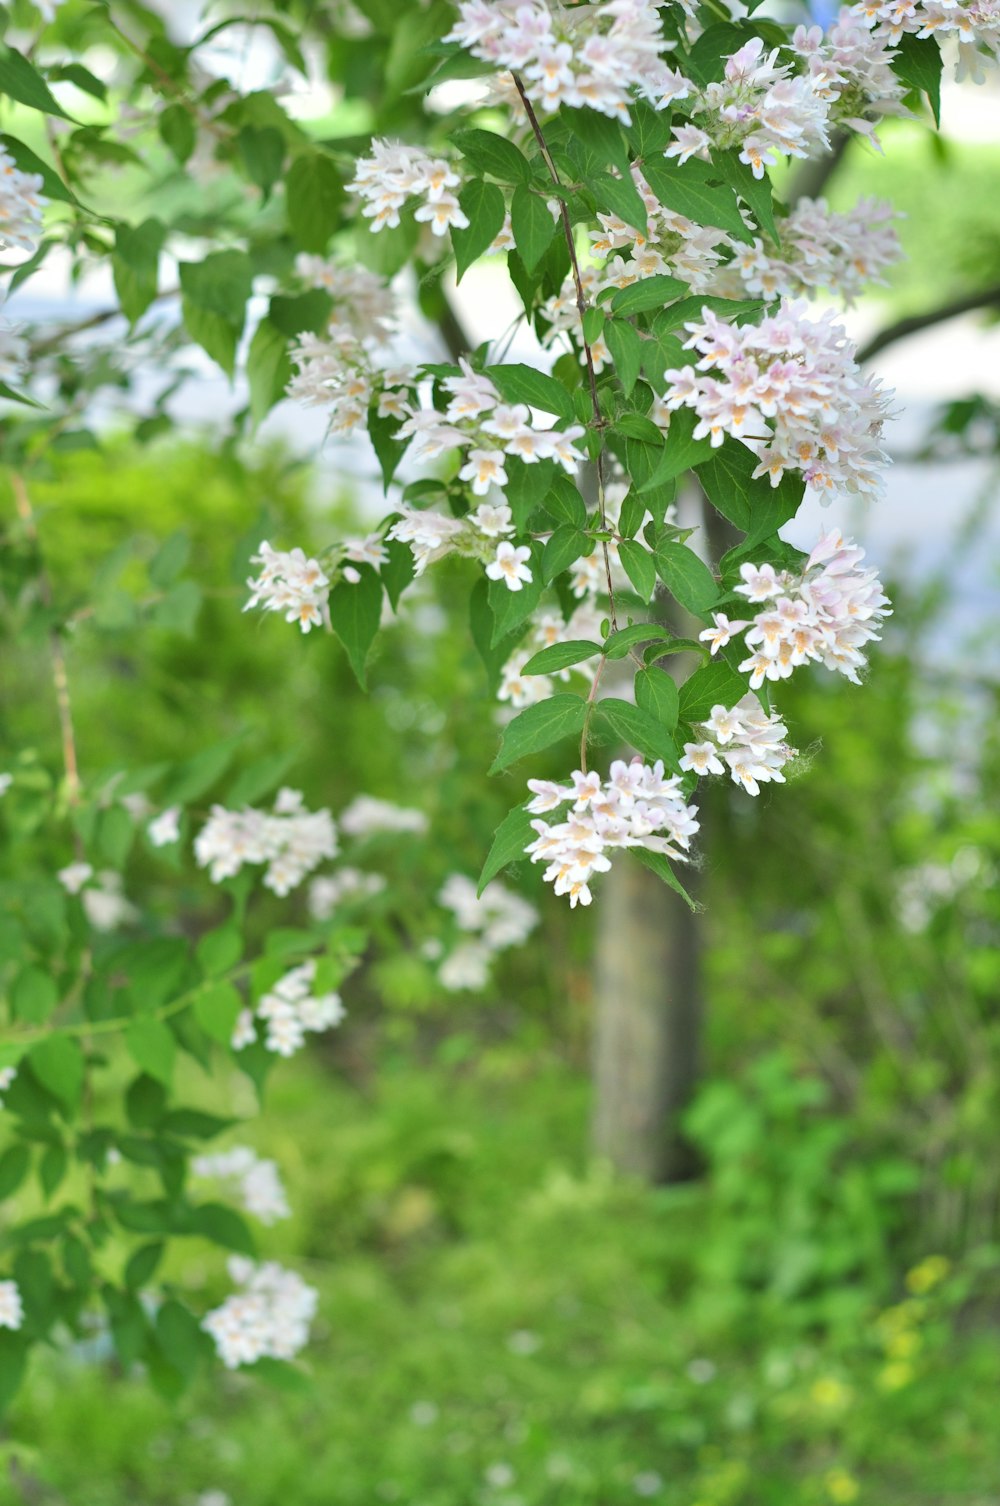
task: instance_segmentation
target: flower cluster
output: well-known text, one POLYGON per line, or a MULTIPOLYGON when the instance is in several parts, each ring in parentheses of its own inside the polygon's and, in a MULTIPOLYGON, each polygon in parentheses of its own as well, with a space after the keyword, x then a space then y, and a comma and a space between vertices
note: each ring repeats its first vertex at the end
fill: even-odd
POLYGON ((723 613, 713 613, 715 626, 701 633, 702 640, 710 640, 712 654, 727 644, 733 635, 742 632, 750 656, 739 666, 741 672, 750 672, 750 686, 756 690, 764 681, 787 679, 798 665, 815 661, 859 684, 858 671, 866 665, 863 645, 877 639, 888 603, 875 569, 860 569, 865 552, 835 530, 819 540, 800 573, 777 571, 769 564, 740 566, 743 583, 734 590, 762 608, 751 621, 730 619, 723 613))
POLYGON ((212 882, 219 883, 238 874, 245 864, 267 865, 263 883, 278 896, 285 896, 325 859, 334 857, 338 849, 336 831, 329 809, 307 812, 300 792, 283 788, 278 794, 273 811, 269 813, 252 807, 231 811, 220 805, 213 805, 209 819, 194 841, 194 852, 199 866, 208 868, 212 882))
POLYGON ((474 55, 500 68, 517 72, 530 99, 544 113, 553 113, 562 105, 590 109, 630 124, 628 101, 635 93, 661 107, 685 91, 685 83, 663 63, 660 53, 665 49, 657 0, 605 0, 600 4, 566 5, 557 0, 459 0, 459 20, 446 39, 465 45, 474 55))
POLYGON ((781 224, 781 249, 756 237, 752 245, 738 247, 732 266, 738 277, 732 296, 760 296, 766 299, 810 297, 821 289, 832 293, 847 306, 852 305, 867 283, 885 284, 884 270, 903 256, 893 223, 898 216, 887 202, 864 197, 848 212, 832 212, 824 200, 800 199, 781 224))
POLYGON ((450 991, 483 989, 488 982, 491 963, 498 952, 523 944, 538 923, 538 913, 534 906, 495 880, 477 898, 475 882, 462 874, 454 873, 447 879, 438 896, 439 903, 453 915, 458 928, 469 936, 450 951, 438 970, 438 977, 443 986, 450 991))
POLYGON ((465 228, 470 224, 454 192, 462 181, 451 164, 443 158, 434 158, 419 148, 391 141, 375 139, 371 144, 372 156, 356 159, 354 180, 347 185, 348 191, 356 194, 365 202, 361 214, 370 221, 370 229, 375 233, 385 227, 394 228, 400 224, 400 209, 412 198, 420 201, 414 215, 416 221, 429 224, 434 235, 443 236, 450 227, 465 228))
POLYGON ((893 54, 887 38, 870 30, 857 11, 844 7, 827 33, 817 26, 798 26, 792 36, 791 49, 797 59, 805 64, 806 74, 819 97, 826 102, 832 124, 848 127, 875 140, 871 116, 908 115, 902 101, 907 89, 891 66, 893 54))
POLYGON ((728 771, 732 780, 753 796, 759 795, 761 782, 785 782, 782 768, 798 752, 785 742, 787 728, 776 713, 765 711, 755 695, 750 692, 732 709, 719 704, 713 707, 709 719, 701 725, 707 736, 702 742, 684 744, 680 767, 700 775, 723 775, 728 771))
POLYGON ((318 996, 313 993, 317 964, 313 958, 287 973, 257 1002, 255 1012, 245 1008, 237 1018, 231 1043, 234 1049, 241 1050, 257 1040, 257 1028, 254 1021, 254 1013, 266 1026, 264 1044, 267 1049, 284 1057, 290 1057, 302 1047, 307 1033, 322 1033, 341 1024, 346 1014, 339 996, 332 991, 318 996))
POLYGON ((217 1180, 231 1184, 245 1211, 267 1225, 290 1217, 290 1211, 277 1166, 273 1161, 260 1159, 250 1147, 238 1146, 226 1151, 194 1158, 191 1164, 192 1171, 196 1177, 217 1180))
POLYGON ((682 163, 695 156, 708 158, 710 148, 739 148, 739 159, 749 165, 757 178, 763 178, 767 167, 787 155, 804 159, 829 149, 828 106, 808 76, 796 74, 791 63, 780 63, 778 49, 765 53, 763 40, 755 36, 725 61, 724 78, 694 92, 686 108, 701 124, 689 122, 672 127, 673 141, 663 154, 682 163))
POLYGON ((302 334, 291 354, 296 370, 287 388, 287 395, 305 406, 325 407, 329 413, 329 433, 347 435, 367 423, 370 405, 375 401, 378 418, 402 418, 408 409, 415 377, 412 367, 383 365, 374 339, 361 336, 353 328, 333 318, 325 335, 302 334))
POLYGON ((768 475, 775 487, 786 469, 798 470, 821 495, 839 490, 879 495, 887 458, 877 443, 880 427, 887 414, 889 396, 881 391, 876 379, 862 377, 845 330, 829 314, 810 320, 806 304, 782 302, 775 314, 765 317, 759 324, 738 326, 722 321, 706 306, 699 321, 685 325, 690 335, 685 347, 699 352, 698 366, 666 371, 665 405, 670 411, 687 405, 699 415, 694 437, 710 436, 713 445, 720 445, 727 434, 750 443, 760 458, 755 475, 768 475))
POLYGON ((21 171, 6 148, 0 146, 0 247, 11 247, 33 253, 36 249, 42 233, 42 211, 48 200, 42 196, 43 179, 40 174, 21 171))
POLYGON ((400 806, 388 801, 367 795, 359 795, 339 814, 339 824, 343 834, 357 838, 386 833, 395 834, 403 833, 424 834, 428 827, 427 815, 418 809, 400 806))
POLYGON ((207 1314, 202 1325, 212 1338, 223 1364, 232 1370, 265 1357, 289 1361, 305 1347, 318 1302, 318 1293, 296 1274, 273 1262, 258 1265, 243 1257, 232 1257, 227 1264, 230 1276, 241 1290, 227 1298, 222 1305, 207 1314))
POLYGON ((696 807, 688 806, 681 791, 682 779, 675 775, 665 776, 662 762, 649 766, 637 758, 630 763, 615 760, 606 781, 597 773, 574 772, 570 787, 548 781, 528 780, 528 786, 534 797, 526 809, 541 816, 571 802, 568 818, 553 825, 543 820, 531 821, 537 838, 524 849, 534 862, 548 863, 544 876, 558 895, 569 895, 571 907, 591 904, 591 876, 610 870, 609 851, 636 847, 683 862, 692 838, 699 828, 696 807))
POLYGON ((10 1279, 0 1280, 0 1327, 15 1331, 21 1327, 23 1320, 23 1306, 19 1288, 16 1282, 10 1279))
POLYGON ((57 878, 68 894, 79 896, 87 919, 96 931, 109 932, 138 919, 138 910, 123 896, 122 876, 113 870, 104 870, 96 875, 91 864, 79 860, 58 871, 57 878))
POLYGON ((296 258, 295 270, 299 278, 311 287, 328 293, 334 305, 333 318, 338 325, 345 326, 362 339, 385 340, 393 330, 396 320, 396 300, 388 283, 379 275, 360 265, 333 261, 323 257, 302 253, 296 258))
POLYGON ((862 24, 873 29, 876 38, 894 47, 905 32, 922 38, 952 35, 957 39, 959 54, 958 77, 969 76, 978 83, 984 80, 982 65, 984 52, 995 62, 1000 59, 1000 3, 996 0, 938 0, 890 0, 880 4, 873 0, 863 0, 850 8, 850 15, 862 24))
POLYGON ((316 921, 322 923, 331 919, 339 905, 344 902, 358 901, 372 897, 386 889, 387 881, 383 875, 364 871, 352 866, 345 866, 332 875, 324 875, 313 880, 308 889, 308 906, 311 917, 316 921))
POLYGON ((251 557, 251 563, 261 565, 260 574, 246 582, 252 594, 244 607, 244 611, 258 607, 267 612, 281 612, 289 623, 298 622, 303 633, 308 633, 313 626, 321 626, 328 621, 327 596, 331 582, 317 561, 306 556, 299 547, 287 552, 275 550, 266 540, 261 542, 258 554, 251 557))

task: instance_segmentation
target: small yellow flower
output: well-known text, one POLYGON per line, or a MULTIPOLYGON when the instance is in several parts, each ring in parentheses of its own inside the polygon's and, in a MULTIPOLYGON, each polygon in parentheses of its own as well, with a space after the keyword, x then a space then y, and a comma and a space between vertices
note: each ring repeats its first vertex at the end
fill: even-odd
POLYGON ((906 1274, 906 1287, 915 1294, 920 1295, 930 1291, 949 1275, 951 1268, 950 1260, 942 1256, 937 1255, 927 1257, 906 1274))
POLYGON ((829 1471, 825 1477, 824 1483, 829 1498, 840 1506, 846 1506, 857 1499, 860 1493, 860 1486, 853 1476, 845 1470, 839 1468, 829 1471))
POLYGON ((887 1391, 895 1391, 904 1387, 912 1381, 915 1372, 912 1366, 904 1361, 894 1361, 883 1368, 878 1377, 878 1384, 881 1389, 887 1391))
POLYGON ((836 1377, 827 1376, 816 1379, 810 1390, 810 1396, 817 1406, 825 1410, 832 1411, 842 1410, 849 1403, 851 1395, 849 1388, 836 1377))

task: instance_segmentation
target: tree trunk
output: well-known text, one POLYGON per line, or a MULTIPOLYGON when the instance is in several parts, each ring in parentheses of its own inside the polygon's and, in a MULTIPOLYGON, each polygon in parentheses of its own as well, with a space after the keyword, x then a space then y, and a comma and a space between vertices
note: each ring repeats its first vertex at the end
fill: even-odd
POLYGON ((679 1118, 698 1080, 702 1013, 699 920, 673 891, 642 865, 623 857, 606 877, 601 888, 593 1056, 594 1107, 593 1136, 595 1149, 620 1171, 657 1183, 681 1180, 693 1174, 696 1161, 680 1130, 679 1118))

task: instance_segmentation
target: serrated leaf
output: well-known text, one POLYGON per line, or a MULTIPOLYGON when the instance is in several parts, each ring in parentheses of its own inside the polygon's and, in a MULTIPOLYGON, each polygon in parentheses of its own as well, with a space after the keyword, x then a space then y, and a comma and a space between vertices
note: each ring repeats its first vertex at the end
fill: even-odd
POLYGON ((568 524, 579 529, 584 528, 587 522, 587 507, 577 488, 565 475, 555 475, 543 502, 545 511, 558 522, 568 524))
POLYGON ((586 703, 581 697, 569 694, 560 694, 528 707, 519 713, 503 730, 500 750, 489 771, 490 775, 499 773, 521 758, 540 751, 569 736, 579 734, 582 730, 586 714, 586 703))
POLYGON ((678 756, 675 744, 666 729, 656 718, 643 708, 617 698, 608 698, 598 702, 595 709, 595 722, 597 726, 634 748, 646 758, 655 761, 659 760, 674 771, 678 770, 678 756))
POLYGON ((653 852, 643 847, 634 847, 629 850, 648 868, 684 899, 689 908, 696 914, 705 908, 689 894, 680 882, 669 862, 663 854, 653 852))
POLYGON ((712 505, 747 535, 747 547, 773 533, 796 513, 804 491, 801 476, 788 472, 774 489, 765 477, 753 478, 757 458, 742 444, 727 439, 722 446, 713 450, 708 458, 697 466, 698 477, 712 505))
POLYGON ((555 529, 545 545, 542 554, 541 572, 543 581, 548 584, 580 558, 588 556, 591 551, 589 538, 585 533, 568 525, 561 525, 555 529))
POLYGON ((633 539, 624 539, 619 543, 618 550, 622 567, 639 596, 647 603, 651 600, 656 588, 657 574, 654 562, 648 551, 639 543, 633 539))
POLYGON ((469 223, 465 228, 454 226, 450 229, 456 263, 456 281, 460 281, 470 266, 487 251, 503 227, 505 207, 502 191, 494 184, 475 179, 465 185, 459 193, 459 203, 469 223))
POLYGON ((356 566, 359 576, 357 584, 342 580, 333 589, 329 598, 329 606, 331 625, 343 644, 356 677, 362 688, 367 688, 366 661, 380 626, 383 591, 379 576, 371 566, 362 564, 356 566))
POLYGON ((630 175, 618 178, 605 173, 589 176, 586 187, 593 193, 599 210, 612 214, 645 236, 649 233, 646 206, 630 175))
POLYGON ((167 1086, 171 1083, 176 1055, 176 1041, 168 1026, 162 1021, 152 1016, 139 1016, 125 1030, 125 1042, 128 1052, 142 1071, 167 1086))
POLYGON ((617 660, 626 657, 632 648, 641 643, 670 638, 670 630, 659 623, 637 623, 618 630, 610 634, 604 645, 604 653, 610 660, 617 660))
POLYGON ((679 603, 695 614, 705 613, 718 599, 719 587, 708 567, 685 545, 669 541, 661 541, 657 546, 654 556, 657 571, 667 588, 679 603))
POLYGON ((581 640, 569 640, 552 644, 532 656, 524 665, 521 673, 529 675, 546 675, 556 673, 601 653, 601 646, 597 643, 581 640))
POLYGON ((528 463, 517 457, 508 457, 505 466, 508 479, 505 494, 506 500, 511 509, 515 531, 519 534, 527 532, 533 514, 546 498, 556 475, 556 462, 549 460, 528 463))
POLYGON ((612 358, 615 369, 626 396, 631 396, 640 371, 642 358, 642 341, 634 326, 622 319, 612 319, 605 324, 604 337, 612 358))
POLYGON ((657 718, 671 733, 676 728, 679 714, 679 693, 676 681, 663 669, 653 666, 642 670, 635 676, 635 688, 637 705, 657 718))
POLYGON ((702 225, 715 226, 745 241, 753 239, 744 222, 733 190, 726 183, 710 184, 707 180, 716 170, 696 161, 689 161, 681 166, 653 161, 644 164, 644 175, 662 204, 702 225))
POLYGON ((327 248, 330 238, 339 225, 345 195, 342 181, 332 158, 322 151, 313 150, 301 153, 293 160, 286 177, 286 212, 290 230, 300 248, 306 252, 323 253, 327 248))
POLYGON ((502 182, 512 184, 529 184, 533 178, 530 165, 518 147, 506 138, 492 132, 480 129, 458 130, 451 134, 451 142, 479 172, 489 174, 502 182))
POLYGON ((524 857, 524 849, 534 838, 535 834, 530 823, 535 818, 521 804, 512 810, 497 829, 481 873, 477 891, 480 896, 489 882, 508 865, 524 857))
POLYGON ((680 295, 686 292, 688 285, 677 278, 667 274, 655 274, 616 292, 610 300, 611 312, 622 319, 655 309, 660 310, 680 295))
POLYGON ((535 269, 549 247, 556 232, 556 225, 544 199, 523 184, 515 189, 511 205, 511 226, 518 252, 527 271, 531 273, 535 269))
POLYGON ((716 704, 723 704, 728 710, 736 705, 748 691, 748 682, 733 670, 725 660, 717 659, 699 669, 679 688, 679 715, 681 720, 688 723, 698 723, 707 718, 716 704))
POLYGON ((522 403, 565 420, 574 420, 575 410, 570 393, 558 380, 524 364, 494 365, 486 369, 486 374, 498 389, 506 404, 522 403))

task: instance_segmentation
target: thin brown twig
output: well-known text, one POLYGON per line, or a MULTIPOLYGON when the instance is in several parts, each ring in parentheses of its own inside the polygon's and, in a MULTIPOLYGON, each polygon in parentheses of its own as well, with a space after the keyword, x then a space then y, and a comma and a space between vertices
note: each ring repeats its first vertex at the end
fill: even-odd
MULTIPOLYGON (((582 326, 588 307, 568 209, 564 201, 559 199, 560 218, 571 264, 576 292, 577 306, 581 322, 581 334, 593 413, 594 427, 601 442, 595 464, 597 478, 599 507, 602 529, 607 529, 607 524, 603 462, 603 431, 606 425, 600 408, 593 355, 590 345, 582 326)), ((543 159, 554 185, 562 189, 562 181, 546 142, 537 117, 518 75, 514 73, 512 77, 543 159)), ((612 580, 610 556, 607 540, 601 540, 609 600, 609 612, 612 630, 617 631, 616 607, 612 580)))
MULTIPOLYGON (((67 799, 70 805, 78 805, 81 795, 81 783, 65 653, 59 633, 53 629, 49 636, 49 647, 54 687, 60 727, 67 799)), ((11 472, 11 484, 18 513, 24 524, 29 537, 37 548, 39 544, 37 525, 25 479, 18 471, 11 472)), ((47 574, 42 566, 39 572, 39 596, 47 608, 52 606, 52 593, 47 574)))
POLYGON ((956 298, 924 313, 906 317, 882 329, 858 351, 857 359, 862 365, 891 344, 939 324, 981 308, 1000 307, 1000 283, 956 298))

